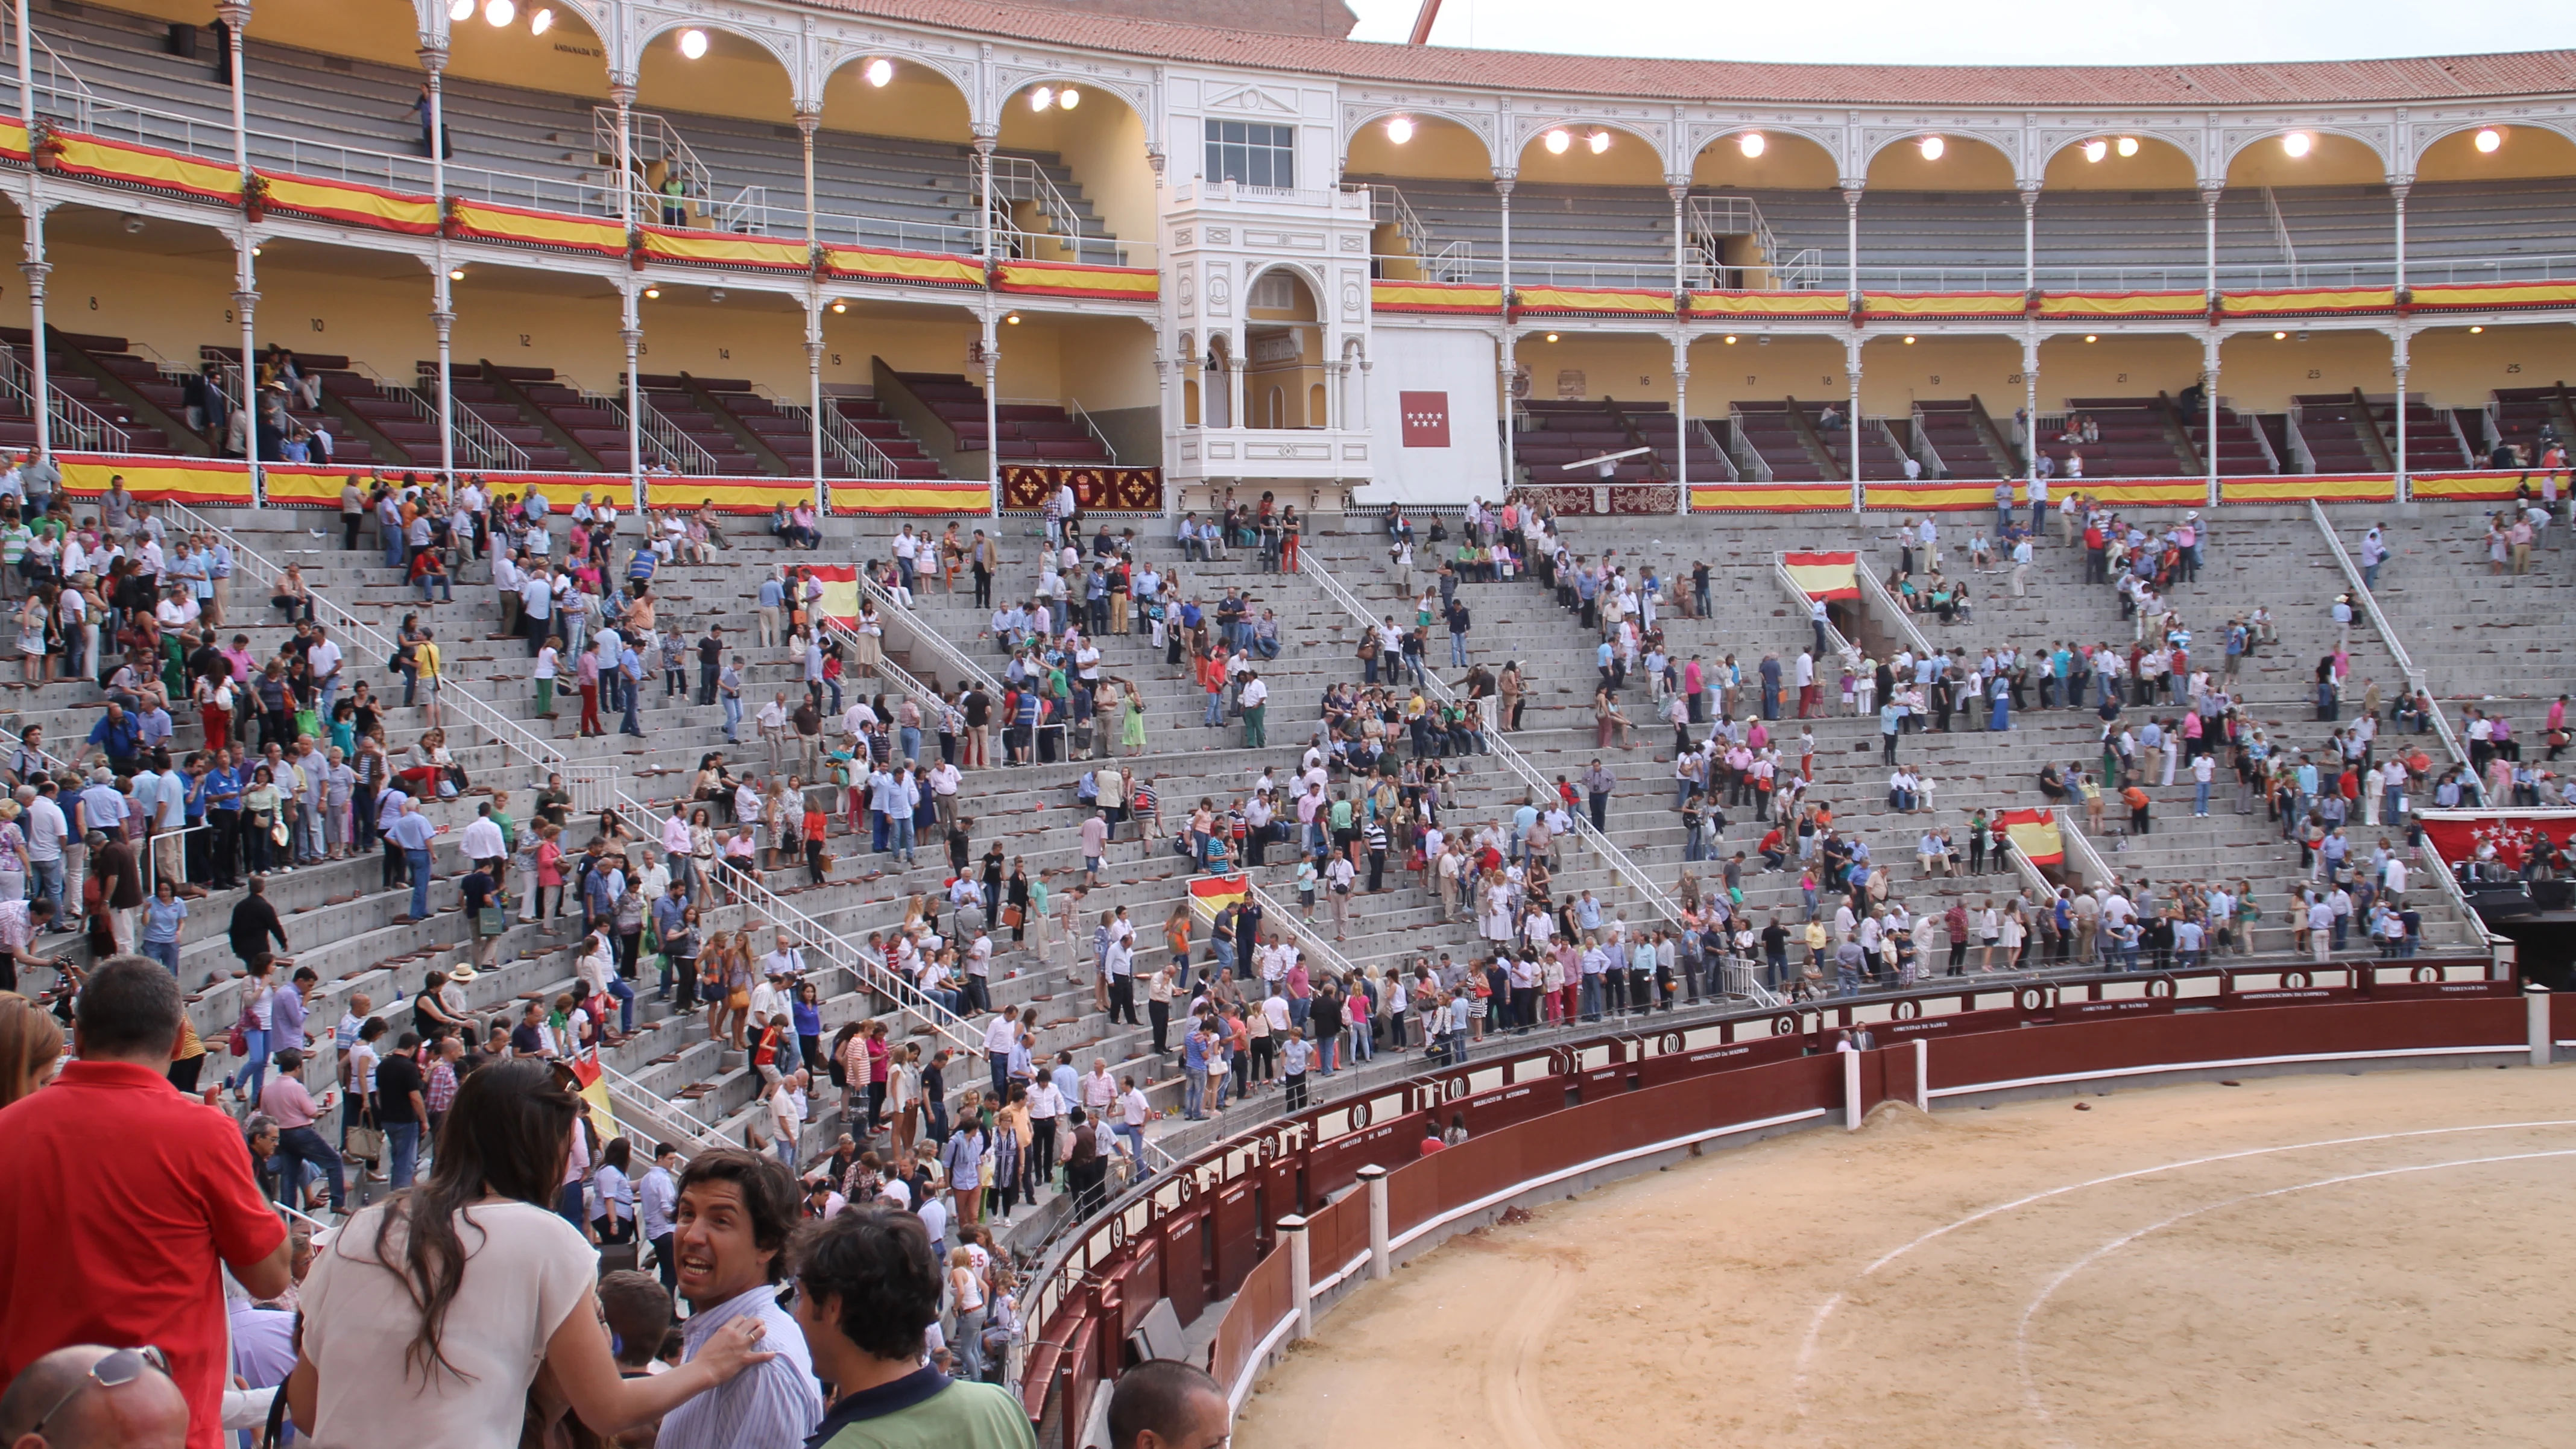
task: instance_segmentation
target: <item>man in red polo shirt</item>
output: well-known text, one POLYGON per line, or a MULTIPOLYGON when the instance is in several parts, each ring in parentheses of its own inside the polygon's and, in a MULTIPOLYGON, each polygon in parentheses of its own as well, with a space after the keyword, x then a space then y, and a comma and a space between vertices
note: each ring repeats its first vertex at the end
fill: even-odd
POLYGON ((189 1407, 189 1449, 221 1449, 220 1397, 226 1384, 227 1340, 219 1261, 257 1298, 273 1298, 291 1284, 286 1227, 257 1190, 241 1133, 227 1116, 175 1091, 164 1076, 180 1029, 181 1002, 176 981, 164 967, 140 956, 116 956, 94 971, 78 999, 72 1061, 48 1087, 0 1111, 0 1163, 8 1164, 9 1188, 0 1192, 0 1384, 56 1348, 80 1344, 160 1348, 189 1407))

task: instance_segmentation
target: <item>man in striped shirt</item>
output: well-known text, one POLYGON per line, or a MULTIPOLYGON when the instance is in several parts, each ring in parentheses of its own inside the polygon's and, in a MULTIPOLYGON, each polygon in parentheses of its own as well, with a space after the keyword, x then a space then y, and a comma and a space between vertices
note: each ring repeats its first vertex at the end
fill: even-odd
POLYGON ((786 1242, 802 1218, 802 1196, 790 1171, 776 1159, 729 1148, 700 1154, 682 1175, 672 1240, 678 1289, 693 1309, 684 1329, 685 1352, 693 1358, 709 1337, 735 1318, 751 1317, 765 1327, 758 1347, 775 1355, 674 1410, 662 1421, 657 1442, 665 1449, 799 1449, 822 1419, 823 1405, 804 1335, 793 1318, 776 1303, 780 1284, 787 1277, 786 1242))

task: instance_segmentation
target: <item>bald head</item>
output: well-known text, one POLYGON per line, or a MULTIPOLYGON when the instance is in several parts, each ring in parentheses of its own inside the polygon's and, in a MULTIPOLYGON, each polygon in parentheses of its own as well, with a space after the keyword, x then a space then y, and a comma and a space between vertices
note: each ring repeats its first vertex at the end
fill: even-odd
POLYGON ((187 1400, 167 1374, 148 1364, 113 1365, 106 1377, 123 1381, 102 1384, 91 1373, 117 1350, 83 1344, 58 1350, 33 1362, 0 1395, 0 1444, 9 1449, 185 1449, 189 1421, 187 1400))

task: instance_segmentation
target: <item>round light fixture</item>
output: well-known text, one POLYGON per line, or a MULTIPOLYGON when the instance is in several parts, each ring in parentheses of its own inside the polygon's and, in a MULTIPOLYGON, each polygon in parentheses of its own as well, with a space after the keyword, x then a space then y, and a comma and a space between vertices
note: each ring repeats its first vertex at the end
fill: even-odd
POLYGON ((452 23, 461 23, 471 19, 477 10, 476 0, 451 0, 449 11, 452 23))
POLYGON ((460 267, 451 269, 448 275, 451 281, 462 281, 466 274, 464 269, 460 267))
POLYGON ((1945 154, 1946 144, 1942 136, 1937 135, 1925 136, 1920 143, 1920 152, 1926 161, 1937 161, 1945 154))
POLYGON ((2468 330, 2473 335, 2482 334, 2484 330, 2483 325, 2473 325, 2468 330))
POLYGON ((1047 86, 1039 86, 1030 93, 1030 104, 1033 111, 1042 112, 1049 109, 1055 102, 1055 94, 1052 88, 1047 86))
POLYGON ((1739 339, 1734 335, 1728 335, 1723 338, 1726 345, 1735 345, 1739 339))
POLYGON ((1077 108, 1081 100, 1081 92, 1075 87, 1067 87, 1059 92, 1057 99, 1061 108, 1068 110, 1077 108))
POLYGON ((848 306, 846 300, 835 300, 830 308, 835 315, 846 314, 848 306))
POLYGON ((1559 334, 1554 332, 1550 332, 1545 335, 1545 340, 1549 343, 1556 343, 1559 339, 1559 334))
POLYGON ((870 86, 880 88, 890 83, 894 73, 894 64, 890 59, 879 57, 867 62, 863 69, 863 77, 870 86))
POLYGON ((1917 340, 1915 336, 1907 335, 1902 340, 1905 345, 1914 345, 1917 340))
POLYGON ((1549 130, 1544 137, 1545 148, 1552 154, 1564 154, 1572 145, 1572 135, 1562 128, 1549 130))
POLYGON ((1588 136, 1588 147, 1594 155, 1605 154, 1611 144, 1611 134, 1605 130, 1596 130, 1588 136))
POLYGON ((641 295, 648 300, 659 300, 660 294, 658 287, 648 286, 641 295))
POLYGON ((483 10, 484 17, 489 24, 495 27, 506 27, 515 19, 516 11, 514 0, 488 0, 483 10))
POLYGON ((2481 153, 2491 154, 2499 150, 2503 140, 2502 131, 2492 127, 2479 129, 2473 139, 2474 147, 2481 153))
POLYGON ((539 10, 532 18, 531 25, 532 36, 542 36, 552 28, 554 21, 554 11, 550 8, 539 10))
POLYGON ((703 30, 692 28, 681 32, 677 42, 680 53, 686 58, 693 60, 703 57, 707 52, 709 44, 708 37, 703 30))
POLYGON ((2295 131, 2285 135, 2282 139, 2282 147, 2286 154, 2294 159, 2303 158, 2309 154, 2313 145, 2313 139, 2308 133, 2295 131))
POLYGON ((1746 158, 1758 158, 1764 154, 1767 146, 1766 136, 1759 132, 1748 132, 1739 137, 1739 149, 1746 158))
POLYGON ((2117 154, 2125 159, 2138 155, 2140 147, 2139 141, 2133 137, 2124 136, 2117 139, 2116 144, 2117 154))
POLYGON ((264 248, 255 244, 251 249, 251 253, 254 258, 262 256, 264 252, 264 248))
POLYGON ((1386 133, 1391 143, 1400 145, 1408 143, 1414 133, 1414 122, 1408 117, 1399 115, 1390 119, 1386 126, 1386 133))
POLYGON ((2108 153, 2108 145, 2103 141, 2098 139, 2084 143, 2082 153, 2089 163, 2100 163, 2108 153))
POLYGON ((2288 335, 2285 331, 2277 331, 2273 334, 2273 341, 2286 340, 2288 335))
POLYGON ((1019 325, 1022 320, 1020 314, 1014 312, 1006 315, 1005 322, 1009 325, 1019 325))

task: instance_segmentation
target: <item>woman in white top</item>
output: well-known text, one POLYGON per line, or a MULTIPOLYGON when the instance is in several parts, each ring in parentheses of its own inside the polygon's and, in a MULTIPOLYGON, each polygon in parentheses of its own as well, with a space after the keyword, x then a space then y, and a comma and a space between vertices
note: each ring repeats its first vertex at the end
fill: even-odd
POLYGON ((951 1251, 947 1276, 954 1314, 954 1332, 949 1339, 969 1380, 979 1380, 984 1373, 983 1332, 985 1316, 985 1290, 971 1249, 961 1246, 951 1251))
POLYGON ((580 1231, 551 1209, 570 1151, 577 1103, 542 1062, 512 1061, 479 1069, 460 1086, 434 1167, 417 1189, 357 1213, 321 1253, 301 1289, 303 1332, 286 1394, 296 1425, 320 1449, 380 1444, 388 1424, 399 1424, 409 1449, 475 1449, 518 1443, 531 1387, 546 1373, 537 1408, 549 1421, 570 1410, 595 1432, 612 1435, 653 1420, 771 1355, 755 1352, 761 1325, 748 1314, 718 1329, 687 1363, 655 1376, 621 1379, 596 1305, 597 1256, 580 1231))

